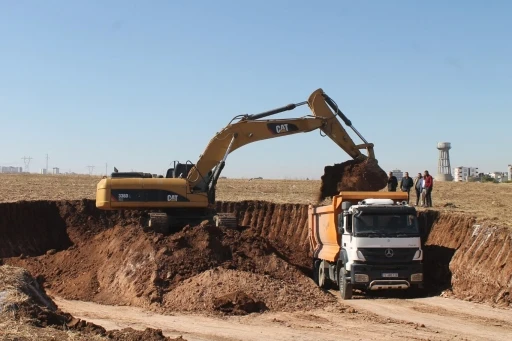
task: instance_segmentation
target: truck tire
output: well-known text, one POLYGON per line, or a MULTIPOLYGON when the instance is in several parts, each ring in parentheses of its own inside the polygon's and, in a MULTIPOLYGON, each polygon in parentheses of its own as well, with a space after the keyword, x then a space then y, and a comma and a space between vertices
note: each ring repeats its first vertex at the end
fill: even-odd
POLYGON ((318 286, 323 289, 329 289, 328 286, 328 280, 326 279, 325 272, 325 268, 322 263, 323 262, 320 262, 318 268, 318 286))
POLYGON ((352 298, 352 292, 353 288, 352 287, 352 283, 347 282, 346 277, 346 272, 344 268, 343 267, 339 269, 338 274, 339 277, 338 280, 340 295, 343 300, 348 300, 352 298))
POLYGON ((313 260, 313 270, 312 268, 313 276, 313 280, 317 286, 318 285, 319 285, 318 277, 320 262, 319 260, 313 260))

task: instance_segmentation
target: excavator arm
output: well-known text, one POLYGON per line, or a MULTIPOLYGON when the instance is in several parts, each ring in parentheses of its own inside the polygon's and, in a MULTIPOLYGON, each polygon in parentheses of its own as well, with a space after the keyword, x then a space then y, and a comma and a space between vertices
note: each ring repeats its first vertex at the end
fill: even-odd
POLYGON ((322 89, 318 89, 309 96, 308 101, 289 105, 258 114, 252 115, 243 115, 238 122, 229 124, 212 138, 197 162, 190 170, 187 177, 190 187, 193 191, 209 191, 214 187, 224 166, 228 154, 245 145, 253 142, 300 133, 304 133, 319 129, 328 136, 341 148, 354 159, 375 158, 373 150, 373 144, 367 142, 352 125, 351 121, 341 112, 333 100, 324 93, 322 89), (293 109, 304 104, 308 105, 313 114, 300 118, 286 119, 260 120, 262 118, 293 109), (337 115, 363 140, 363 144, 356 145, 338 120, 337 115), (368 156, 361 153, 360 149, 367 149, 368 156))

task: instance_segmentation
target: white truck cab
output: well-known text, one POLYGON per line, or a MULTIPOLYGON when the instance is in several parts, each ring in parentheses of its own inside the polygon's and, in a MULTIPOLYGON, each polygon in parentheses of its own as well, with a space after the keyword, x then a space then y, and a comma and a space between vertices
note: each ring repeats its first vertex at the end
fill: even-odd
POLYGON ((422 287, 423 281, 423 254, 421 246, 420 232, 415 208, 404 203, 398 204, 390 199, 366 199, 353 206, 348 202, 342 203, 342 211, 339 216, 339 228, 342 236, 341 243, 340 257, 343 260, 339 278, 340 286, 340 292, 344 298, 349 298, 351 289, 356 288, 367 290, 394 289, 408 289, 412 286, 422 287))

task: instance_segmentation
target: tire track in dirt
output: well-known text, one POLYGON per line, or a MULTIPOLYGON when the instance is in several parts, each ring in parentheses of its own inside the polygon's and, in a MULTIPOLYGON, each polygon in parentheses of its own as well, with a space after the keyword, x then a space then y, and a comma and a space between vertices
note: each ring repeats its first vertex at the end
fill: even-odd
MULTIPOLYGON (((453 337, 462 337, 472 340, 509 340, 512 333, 512 310, 508 309, 495 308, 452 299, 436 297, 418 299, 365 298, 342 300, 343 304, 348 305, 360 311, 376 314, 382 317, 396 319, 406 322, 418 324, 438 331, 444 335, 453 335, 453 337)), ((337 295, 336 291, 330 292, 337 295)))
POLYGON ((365 340, 381 340, 385 341, 398 340, 446 341, 454 339, 455 334, 446 334, 430 327, 420 328, 413 323, 399 322, 389 318, 375 318, 374 315, 355 311, 340 318, 340 312, 334 308, 327 308, 307 312, 280 312, 260 314, 255 314, 239 317, 232 316, 223 318, 192 314, 182 314, 162 315, 134 307, 107 306, 89 302, 72 301, 54 297, 55 302, 62 308, 76 316, 101 325, 108 330, 129 327, 140 330, 147 328, 161 329, 166 336, 175 337, 181 335, 188 341, 258 341, 262 340, 285 341, 309 341, 313 340, 334 341, 339 341, 341 336, 346 341, 365 340))

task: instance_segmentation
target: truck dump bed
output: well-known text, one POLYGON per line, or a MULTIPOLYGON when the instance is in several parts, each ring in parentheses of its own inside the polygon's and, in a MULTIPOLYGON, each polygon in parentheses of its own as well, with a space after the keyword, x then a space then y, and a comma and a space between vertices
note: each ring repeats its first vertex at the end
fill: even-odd
POLYGON ((342 202, 350 202, 355 205, 360 201, 366 199, 391 199, 397 201, 407 200, 407 192, 364 191, 348 192, 341 192, 337 195, 332 197, 332 203, 328 205, 315 207, 311 204, 308 209, 308 224, 310 245, 313 253, 314 258, 325 260, 333 263, 338 257, 340 251, 341 241, 341 236, 338 230, 338 217, 342 210, 341 207, 342 202))

